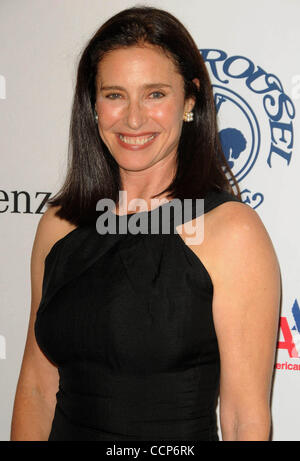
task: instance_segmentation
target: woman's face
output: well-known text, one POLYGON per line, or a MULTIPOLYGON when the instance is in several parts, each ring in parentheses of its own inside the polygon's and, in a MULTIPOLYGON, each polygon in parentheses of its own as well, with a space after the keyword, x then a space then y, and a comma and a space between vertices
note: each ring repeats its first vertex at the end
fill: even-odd
POLYGON ((99 132, 103 141, 121 168, 134 171, 143 170, 171 155, 175 158, 182 128, 184 110, 191 111, 195 102, 191 99, 184 100, 184 82, 182 76, 177 72, 174 64, 163 52, 156 48, 149 46, 143 47, 131 47, 123 49, 118 49, 106 54, 98 66, 97 81, 97 93, 95 107, 98 117, 99 132))

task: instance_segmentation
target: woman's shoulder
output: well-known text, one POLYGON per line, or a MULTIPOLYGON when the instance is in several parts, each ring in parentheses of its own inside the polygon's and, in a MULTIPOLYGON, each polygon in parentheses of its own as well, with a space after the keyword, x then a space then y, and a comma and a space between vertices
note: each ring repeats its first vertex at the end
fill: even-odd
POLYGON ((64 219, 60 218, 57 214, 61 206, 50 206, 44 213, 40 219, 37 227, 34 245, 38 248, 38 251, 41 257, 45 260, 50 251, 57 242, 61 240, 78 227, 77 226, 64 219))
POLYGON ((206 231, 209 236, 210 247, 217 259, 221 255, 225 255, 227 247, 229 252, 239 253, 243 246, 248 246, 258 244, 260 241, 268 239, 268 234, 264 225, 258 213, 249 205, 241 201, 230 200, 222 203, 211 210, 205 215, 206 223, 206 231))
POLYGON ((263 228, 263 224, 257 212, 249 205, 241 201, 229 200, 219 204, 209 212, 209 213, 212 218, 212 224, 215 230, 214 234, 218 233, 220 237, 223 234, 233 233, 236 234, 237 232, 242 233, 245 229, 250 227, 263 228))
POLYGON ((210 236, 209 243, 212 264, 214 274, 219 273, 221 280, 227 271, 229 262, 237 268, 243 268, 254 273, 258 270, 258 266, 267 263, 274 268, 278 263, 274 247, 270 236, 265 226, 258 213, 249 205, 242 202, 231 201, 225 203, 213 210, 209 231, 210 236))

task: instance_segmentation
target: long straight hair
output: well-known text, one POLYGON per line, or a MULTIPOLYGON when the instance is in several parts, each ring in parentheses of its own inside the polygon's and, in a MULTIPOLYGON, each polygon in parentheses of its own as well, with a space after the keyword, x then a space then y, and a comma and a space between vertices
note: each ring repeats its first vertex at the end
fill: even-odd
POLYGON ((118 196, 122 186, 120 178, 119 166, 100 137, 99 130, 94 118, 94 109, 96 97, 96 80, 98 64, 107 53, 116 49, 147 44, 159 47, 173 62, 184 81, 185 98, 194 97, 194 121, 183 125, 177 153, 177 170, 173 180, 167 188, 153 197, 166 193, 166 197, 187 198, 202 198, 210 190, 225 190, 241 200, 240 189, 223 152, 218 132, 216 111, 211 82, 204 61, 198 48, 190 34, 177 18, 163 10, 151 7, 136 6, 119 12, 103 24, 90 40, 81 55, 78 67, 76 86, 71 115, 68 160, 68 165, 65 182, 58 193, 47 201, 50 206, 59 206, 56 215, 76 225, 82 225, 95 221, 97 216, 96 209, 97 200, 108 198, 118 204, 118 196), (200 89, 191 81, 197 77, 200 82, 200 89), (235 194, 231 185, 232 180, 238 193, 235 194))

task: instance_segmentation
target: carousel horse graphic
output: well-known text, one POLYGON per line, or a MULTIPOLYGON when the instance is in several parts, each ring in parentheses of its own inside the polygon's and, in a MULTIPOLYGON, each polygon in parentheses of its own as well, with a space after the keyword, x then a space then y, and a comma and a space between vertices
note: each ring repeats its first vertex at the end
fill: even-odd
MULTIPOLYGON (((222 146, 225 157, 231 170, 234 166, 234 160, 239 158, 241 154, 245 151, 247 144, 246 139, 241 131, 235 128, 230 127, 220 130, 219 134, 222 146)), ((218 95, 215 101, 216 103, 216 110, 218 114, 221 106, 227 99, 226 97, 218 95)))
POLYGON ((237 129, 233 128, 227 128, 220 131, 219 134, 224 154, 228 163, 230 168, 232 169, 234 165, 234 160, 239 158, 239 157, 246 148, 247 142, 241 131, 237 129))

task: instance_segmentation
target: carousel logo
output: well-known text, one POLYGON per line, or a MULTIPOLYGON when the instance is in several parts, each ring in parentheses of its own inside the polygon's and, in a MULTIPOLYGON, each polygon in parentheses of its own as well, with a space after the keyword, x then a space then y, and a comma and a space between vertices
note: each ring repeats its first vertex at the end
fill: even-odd
MULTIPOLYGON (((202 49, 201 52, 208 69, 213 85, 215 104, 218 116, 220 131, 219 131, 224 153, 229 165, 237 180, 241 181, 253 171, 258 163, 261 170, 266 167, 269 172, 273 167, 280 168, 290 165, 294 144, 294 138, 293 121, 295 117, 295 107, 290 97, 285 93, 281 81, 276 75, 269 73, 246 57, 236 55, 230 56, 224 51, 216 49, 202 49)), ((262 192, 246 189, 240 191, 246 196, 243 201, 256 208, 263 202, 264 198, 262 192)))

